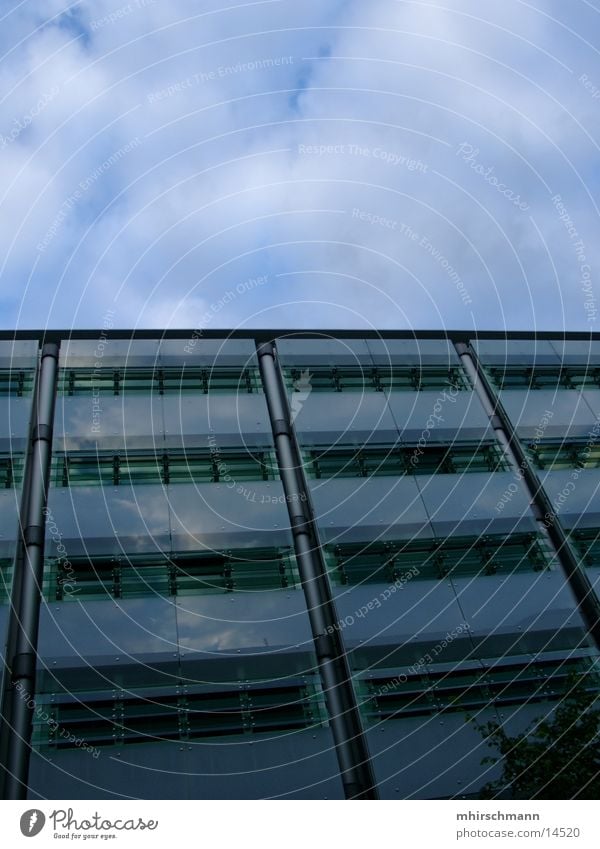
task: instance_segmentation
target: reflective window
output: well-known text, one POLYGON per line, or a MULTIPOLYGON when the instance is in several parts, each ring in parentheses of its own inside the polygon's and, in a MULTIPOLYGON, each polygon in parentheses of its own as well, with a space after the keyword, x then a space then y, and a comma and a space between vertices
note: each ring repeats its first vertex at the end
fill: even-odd
POLYGON ((488 706, 502 707, 516 704, 560 699, 570 688, 569 675, 578 672, 589 676, 590 684, 600 690, 593 674, 593 663, 585 658, 565 658, 524 662, 522 658, 502 658, 485 669, 475 663, 437 672, 436 667, 424 665, 416 669, 409 668, 400 675, 376 673, 364 680, 364 687, 368 695, 363 711, 368 722, 379 722, 412 716, 453 711, 476 711, 488 706))
POLYGON ((600 467, 600 445, 588 441, 571 439, 567 441, 561 440, 541 440, 528 443, 525 447, 529 457, 537 468, 550 470, 571 469, 587 469, 600 467))
MULTIPOLYGON (((270 480, 275 477, 276 461, 270 452, 262 451, 249 452, 242 449, 227 449, 213 453, 208 447, 178 451, 174 449, 157 452, 137 450, 114 452, 103 451, 55 452, 52 459, 52 484, 59 486, 128 485, 189 483, 196 482, 218 482, 228 474, 239 481, 254 480, 270 480)), ((5 486, 10 487, 14 478, 12 463, 4 472, 5 486)), ((0 487, 3 482, 3 464, 0 456, 0 487)))
POLYGON ((288 368, 284 370, 284 378, 291 391, 343 392, 396 391, 420 391, 428 389, 442 389, 446 388, 465 389, 469 387, 466 375, 459 366, 448 368, 431 366, 417 367, 404 367, 396 365, 390 367, 380 366, 355 367, 345 366, 324 367, 320 366, 305 369, 297 368, 288 368))
POLYGON ((16 454, 0 454, 0 488, 7 489, 21 486, 23 475, 23 469, 24 459, 22 455, 16 454))
POLYGON ((258 368, 218 367, 195 368, 191 367, 169 368, 163 367, 149 368, 119 367, 107 368, 63 368, 60 372, 58 388, 59 393, 66 395, 104 394, 117 396, 131 393, 168 394, 205 394, 217 392, 240 393, 250 393, 262 391, 258 368))
POLYGON ((483 471, 502 471, 508 467, 506 459, 496 443, 454 443, 450 445, 400 446, 365 446, 361 449, 337 447, 306 451, 305 469, 308 475, 313 478, 342 477, 359 477, 465 473, 483 471))
POLYGON ((560 390, 578 390, 591 386, 600 387, 600 366, 595 367, 558 365, 554 366, 539 366, 531 367, 514 365, 509 367, 487 367, 488 374, 493 384, 501 390, 516 389, 539 390, 545 389, 560 390))
POLYGON ((449 577, 483 577, 491 575, 511 575, 518 572, 541 571, 549 566, 550 556, 546 545, 538 535, 532 534, 494 535, 475 537, 452 537, 445 539, 427 539, 379 543, 366 542, 361 544, 332 546, 327 550, 327 557, 332 577, 336 583, 347 584, 382 582, 391 584, 397 581, 443 579, 449 577))
POLYGON ((0 369, 0 397, 4 397, 8 396, 15 397, 21 397, 27 395, 31 395, 33 389, 35 377, 35 371, 32 369, 0 369))
POLYGON ((218 689, 199 684, 187 686, 184 692, 148 688, 144 690, 80 693, 76 701, 66 694, 39 700, 50 716, 50 721, 36 721, 33 744, 54 749, 74 748, 77 743, 100 748, 170 740, 183 741, 206 738, 265 733, 271 734, 296 732, 304 729, 320 727, 325 721, 325 709, 322 695, 314 679, 289 679, 278 682, 250 682, 218 689))
POLYGON ((293 588, 300 585, 295 560, 289 549, 250 549, 238 552, 229 550, 224 552, 192 552, 182 555, 134 555, 127 557, 94 557, 47 560, 45 574, 45 594, 50 601, 80 601, 87 599, 131 598, 157 595, 184 596, 197 594, 238 592, 253 593, 276 589, 293 588))

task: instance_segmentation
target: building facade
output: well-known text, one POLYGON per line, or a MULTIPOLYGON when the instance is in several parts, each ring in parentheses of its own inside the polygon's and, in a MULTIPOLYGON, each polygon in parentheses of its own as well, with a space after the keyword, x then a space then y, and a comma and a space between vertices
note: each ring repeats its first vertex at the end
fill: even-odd
POLYGON ((66 332, 5 334, 0 343, 0 625, 3 635, 3 792, 5 798, 296 798, 471 798, 500 768, 481 761, 490 752, 475 724, 498 720, 512 734, 553 711, 573 671, 588 672, 592 687, 599 643, 600 504, 600 338, 575 334, 242 332, 66 332))

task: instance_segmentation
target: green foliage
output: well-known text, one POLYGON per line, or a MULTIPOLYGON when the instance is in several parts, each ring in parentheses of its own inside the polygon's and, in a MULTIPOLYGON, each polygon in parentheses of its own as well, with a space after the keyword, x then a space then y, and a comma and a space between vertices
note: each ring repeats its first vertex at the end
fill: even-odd
POLYGON ((596 686, 590 688, 589 676, 576 674, 569 677, 564 695, 549 718, 537 718, 525 732, 512 737, 507 735, 502 726, 495 722, 475 725, 491 747, 497 751, 497 756, 485 758, 482 763, 501 763, 503 772, 499 779, 485 785, 480 792, 480 798, 488 799, 506 796, 516 799, 600 799, 600 697, 596 686))

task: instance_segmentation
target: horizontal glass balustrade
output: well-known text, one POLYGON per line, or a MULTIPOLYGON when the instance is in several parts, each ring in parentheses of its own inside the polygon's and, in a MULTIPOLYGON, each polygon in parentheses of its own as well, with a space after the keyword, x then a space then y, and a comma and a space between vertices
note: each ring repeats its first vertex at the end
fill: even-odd
POLYGON ((44 584, 45 596, 49 601, 122 598, 135 598, 155 595, 178 596, 231 592, 258 592, 300 586, 294 555, 287 549, 256 549, 239 551, 213 552, 167 556, 97 557, 47 560, 44 584))
POLYGON ((510 365, 500 367, 488 366, 486 370, 493 384, 499 389, 563 389, 576 390, 588 387, 600 387, 600 368, 596 366, 586 367, 585 365, 564 367, 559 365, 535 366, 510 365))
MULTIPOLYGON (((52 483, 56 486, 109 486, 155 484, 200 483, 219 482, 223 480, 247 481, 258 480, 266 481, 275 479, 277 466, 274 455, 266 450, 247 451, 228 448, 213 448, 208 447, 158 452, 140 450, 120 451, 80 451, 65 453, 55 453, 52 460, 52 483)), ((0 460, 0 485, 2 482, 2 468, 0 460)))
POLYGON ((239 735, 290 733, 323 726, 326 714, 322 696, 315 675, 307 679, 285 679, 275 682, 247 682, 209 690, 206 685, 178 686, 169 691, 153 690, 79 693, 76 700, 71 696, 38 697, 33 742, 37 747, 60 749, 80 747, 84 744, 94 747, 116 746, 174 740, 190 740, 239 735))
POLYGON ((259 374, 257 368, 220 367, 212 368, 182 367, 167 368, 76 368, 60 369, 58 390, 60 394, 69 396, 91 394, 107 394, 119 396, 125 393, 138 392, 161 394, 206 394, 218 392, 235 393, 254 393, 262 391, 259 374))
POLYGON ((335 447, 306 451, 305 469, 310 478, 389 476, 445 474, 461 474, 466 472, 505 471, 508 467, 506 459, 496 443, 457 443, 449 445, 431 444, 420 447, 407 445, 397 446, 366 446, 360 449, 335 447))
POLYGON ((470 389, 466 375, 460 366, 454 366, 449 368, 432 366, 422 367, 380 366, 374 367, 320 366, 303 369, 297 368, 284 368, 284 374, 286 383, 290 391, 301 393, 315 391, 402 391, 441 390, 450 388, 461 389, 470 389))
POLYGON ((548 567, 550 560, 549 552, 543 539, 537 535, 524 533, 506 536, 498 535, 474 537, 452 537, 445 539, 424 539, 401 542, 369 543, 332 546, 327 548, 327 559, 333 579, 339 584, 382 583, 392 583, 406 579, 442 579, 448 576, 459 577, 490 575, 507 575, 519 572, 538 571, 548 567))
POLYGON ((576 469, 600 468, 600 445, 590 440, 570 440, 545 440, 530 443, 526 445, 526 451, 536 467, 543 470, 576 469))
POLYGON ((431 666, 424 666, 415 671, 410 667, 401 674, 383 674, 376 672, 360 682, 362 709, 367 720, 372 723, 443 712, 478 710, 492 706, 500 708, 520 704, 560 700, 572 685, 571 675, 582 675, 585 687, 591 692, 600 692, 597 664, 591 658, 571 656, 567 658, 549 660, 539 659, 528 662, 515 658, 514 662, 504 658, 498 664, 488 668, 456 667, 448 671, 437 671, 431 666))

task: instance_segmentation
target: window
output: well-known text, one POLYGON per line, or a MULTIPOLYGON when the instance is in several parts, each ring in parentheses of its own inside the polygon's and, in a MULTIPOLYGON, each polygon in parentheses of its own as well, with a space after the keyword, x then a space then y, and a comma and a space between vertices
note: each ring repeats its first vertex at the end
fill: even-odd
POLYGON ((503 471, 508 468, 505 457, 496 443, 458 443, 450 445, 429 444, 418 450, 416 446, 385 447, 341 448, 334 447, 307 452, 305 467, 308 475, 313 478, 346 477, 399 476, 407 474, 424 475, 445 473, 458 474, 469 472, 503 471))
POLYGON ((198 553, 187 555, 159 556, 73 558, 69 560, 48 559, 45 577, 45 594, 50 601, 142 597, 151 595, 176 596, 240 591, 255 592, 296 587, 300 583, 294 558, 289 550, 263 549, 250 550, 198 553))
POLYGON ((572 656, 564 660, 541 660, 525 664, 515 659, 514 663, 501 661, 487 669, 463 667, 446 672, 437 672, 433 666, 410 667, 403 675, 375 675, 362 682, 364 713, 371 722, 451 711, 475 710, 489 706, 499 707, 559 699, 565 691, 569 674, 575 672, 586 672, 589 687, 594 691, 600 691, 599 681, 589 660, 572 656))
POLYGON ((18 455, 0 454, 0 488, 9 488, 17 487, 22 483, 23 467, 23 458, 18 455))
POLYGON ((175 740, 191 740, 205 738, 262 733, 292 732, 320 726, 324 722, 325 712, 322 698, 315 681, 287 680, 275 683, 270 682, 223 685, 216 691, 207 691, 202 685, 178 686, 175 692, 153 691, 102 693, 83 693, 76 702, 72 696, 57 696, 43 704, 42 717, 44 712, 51 717, 51 721, 40 719, 36 712, 33 743, 58 749, 72 748, 83 743, 94 747, 175 740))
POLYGON ((322 391, 402 391, 441 390, 453 387, 457 389, 469 388, 468 379, 460 366, 448 368, 440 367, 402 367, 398 366, 384 367, 342 367, 327 366, 304 369, 294 368, 283 369, 289 391, 322 391))
POLYGON ((139 450, 118 453, 112 452, 89 452, 55 453, 52 462, 52 483, 56 486, 105 486, 218 482, 224 479, 247 480, 271 480, 275 478, 276 463, 270 452, 257 450, 250 454, 247 450, 219 449, 218 453, 207 448, 182 451, 155 452, 139 450))
POLYGON ((365 543, 333 546, 327 549, 327 557, 334 579, 340 584, 355 584, 367 582, 392 583, 408 576, 412 579, 441 579, 451 575, 455 577, 480 576, 542 570, 549 565, 549 553, 542 539, 534 534, 514 534, 509 536, 453 537, 440 540, 413 540, 406 542, 365 543))
POLYGON ((570 440, 568 441, 540 441, 531 443, 526 446, 526 450, 531 460, 539 469, 548 470, 553 470, 577 468, 600 468, 600 445, 582 440, 570 440))
POLYGON ((161 395, 169 393, 183 394, 196 393, 205 394, 217 392, 238 393, 242 392, 253 393, 262 391, 258 370, 254 368, 181 368, 94 368, 61 369, 59 379, 59 393, 68 396, 99 393, 119 396, 125 393, 137 392, 154 393, 161 395))
POLYGON ((10 596, 12 581, 12 571, 13 563, 12 559, 4 558, 0 558, 0 603, 6 603, 10 596))
POLYGON ((31 394, 33 389, 34 377, 35 372, 31 370, 0 369, 0 397, 12 396, 13 397, 20 397, 31 394))
POLYGON ((591 567, 596 567, 600 566, 600 528, 588 528, 572 531, 572 539, 585 565, 591 567))
POLYGON ((590 387, 600 387, 600 368, 596 367, 576 366, 568 367, 557 366, 514 366, 492 367, 487 368, 488 373, 495 386, 500 389, 570 389, 575 390, 590 387))

